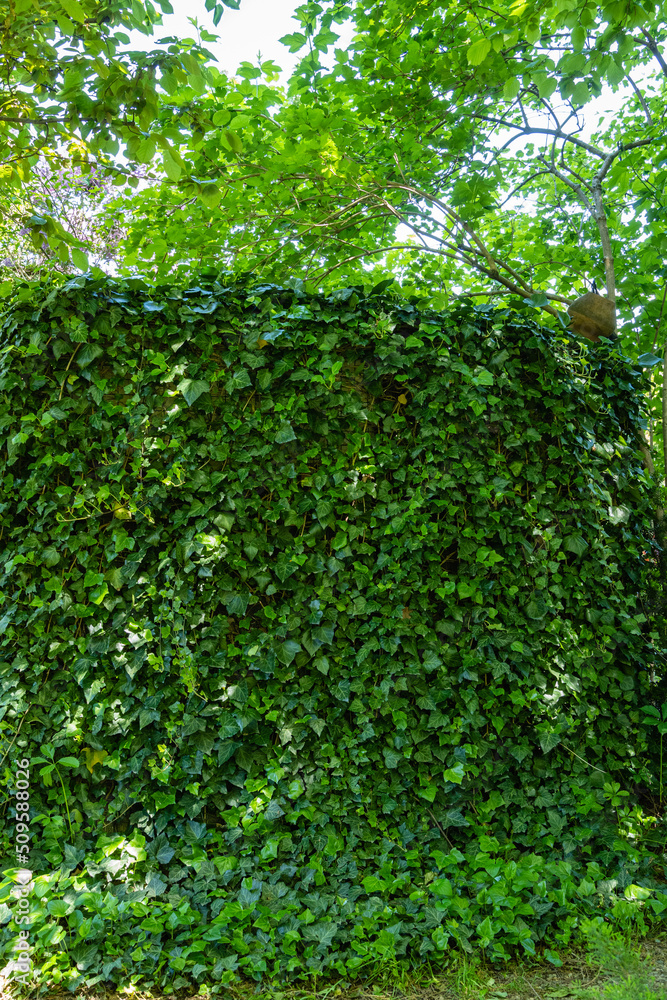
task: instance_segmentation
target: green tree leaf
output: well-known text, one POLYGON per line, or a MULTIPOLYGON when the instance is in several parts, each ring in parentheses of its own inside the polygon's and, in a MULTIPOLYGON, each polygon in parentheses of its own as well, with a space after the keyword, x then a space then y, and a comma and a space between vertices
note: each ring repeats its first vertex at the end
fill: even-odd
POLYGON ((166 176, 172 181, 178 181, 182 173, 182 167, 175 159, 171 151, 172 150, 163 150, 162 161, 166 176))
POLYGON ((72 248, 71 253, 72 263, 81 271, 87 271, 89 266, 88 257, 84 252, 76 248, 72 248))
POLYGON ((67 15, 77 22, 82 24, 86 19, 86 12, 78 0, 59 0, 59 3, 67 15))
POLYGON ((489 54, 491 47, 491 43, 489 39, 484 38, 476 40, 467 50, 467 58, 470 65, 474 66, 478 66, 483 63, 489 54))

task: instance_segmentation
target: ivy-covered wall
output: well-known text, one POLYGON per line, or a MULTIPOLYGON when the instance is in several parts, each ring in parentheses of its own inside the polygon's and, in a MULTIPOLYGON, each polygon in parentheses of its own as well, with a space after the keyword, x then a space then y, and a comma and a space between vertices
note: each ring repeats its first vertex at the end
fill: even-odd
MULTIPOLYGON (((124 982, 130 971, 162 986, 244 975, 356 974, 375 959, 434 960, 449 947, 482 948, 494 959, 539 948, 551 961, 585 919, 648 920, 667 906, 654 872, 648 830, 637 818, 658 796, 658 744, 653 724, 665 695, 657 633, 640 609, 651 508, 636 439, 643 377, 612 344, 591 349, 540 328, 520 314, 465 306, 447 315, 424 311, 416 303, 347 289, 325 298, 273 286, 226 286, 211 276, 192 289, 83 278, 55 287, 19 286, 5 311, 1 333, 0 675, 3 737, 30 767, 36 956, 50 982, 86 976, 124 982)), ((9 876, 2 887, 5 955, 14 936, 9 876)), ((4 870, 18 866, 5 841, 4 870)))

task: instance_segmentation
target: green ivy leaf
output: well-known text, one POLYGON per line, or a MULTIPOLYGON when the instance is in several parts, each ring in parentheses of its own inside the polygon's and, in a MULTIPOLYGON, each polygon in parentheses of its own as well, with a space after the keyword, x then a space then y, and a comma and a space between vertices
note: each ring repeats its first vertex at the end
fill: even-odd
POLYGON ((375 875, 368 875, 363 878, 362 883, 366 892, 370 893, 385 890, 387 883, 375 875))
POLYGON ((549 752, 557 746, 561 741, 561 736, 554 732, 550 732, 546 733, 541 733, 539 737, 540 745, 544 754, 549 752))
POLYGON ((301 649, 301 645, 294 640, 288 639, 277 648, 276 655, 280 662, 287 666, 291 664, 297 654, 301 649))
MULTIPOLYGON (((330 501, 320 500, 316 506, 316 513, 318 520, 325 521, 334 509, 334 505, 330 501)), ((287 440, 292 440, 296 438, 293 434, 292 438, 287 438, 287 440)))
POLYGON ((183 395, 188 406, 192 405, 202 394, 210 390, 210 386, 208 382, 204 380, 198 380, 184 379, 178 384, 177 388, 183 395))
POLYGON ((48 567, 57 565, 60 561, 60 554, 54 546, 49 546, 42 551, 42 562, 48 567))
POLYGON ((275 435, 274 440, 277 443, 281 444, 296 440, 296 436, 290 423, 283 423, 275 435))
POLYGON ((535 620, 540 620, 545 617, 548 611, 548 608, 544 599, 540 597, 530 600, 526 607, 526 616, 535 620))
POLYGON ((445 780, 457 784, 461 784, 465 775, 464 765, 461 763, 457 763, 451 768, 446 769, 443 776, 445 780))
POLYGON ((105 578, 116 590, 120 590, 123 585, 123 577, 120 568, 114 567, 106 572, 105 578))
POLYGON ((244 368, 240 368, 235 371, 233 376, 225 383, 225 390, 229 393, 235 392, 235 390, 251 386, 251 380, 246 369, 244 368))
POLYGON ((580 556, 584 554, 588 548, 588 544, 581 534, 577 533, 566 537, 563 542, 563 548, 580 556))
POLYGON ((103 348, 97 343, 89 343, 84 345, 82 349, 77 354, 75 359, 77 364, 82 368, 87 367, 90 363, 103 354, 103 348))
POLYGON ((386 748, 382 751, 386 767, 390 769, 396 768, 403 758, 402 755, 391 749, 386 748))
POLYGON ((243 616, 246 614, 249 602, 249 593, 240 593, 234 595, 226 605, 226 610, 229 615, 233 614, 243 616))
POLYGON ((288 796, 293 799, 297 799, 304 793, 305 789, 303 782, 299 779, 294 779, 289 784, 287 791, 288 796))

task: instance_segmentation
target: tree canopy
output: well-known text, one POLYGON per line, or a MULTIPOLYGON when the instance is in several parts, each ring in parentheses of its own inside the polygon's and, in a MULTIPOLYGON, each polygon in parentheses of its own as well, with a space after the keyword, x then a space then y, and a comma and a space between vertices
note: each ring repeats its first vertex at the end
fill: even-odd
MULTIPOLYGON (((33 175, 40 158, 56 169, 73 163, 83 175, 102 166, 118 185, 138 185, 131 164, 150 162, 159 148, 167 161, 172 148, 159 123, 161 97, 182 87, 196 94, 204 90, 204 77, 215 79, 218 71, 204 66, 211 55, 199 45, 173 37, 161 39, 161 46, 148 52, 127 50, 130 40, 125 28, 151 36, 162 17, 150 0, 112 0, 100 4, 97 0, 17 0, 0 4, 0 181, 4 216, 12 219, 18 228, 29 229, 35 251, 40 252, 46 240, 57 263, 68 265, 70 258, 69 246, 75 247, 74 264, 87 267, 82 250, 87 244, 76 237, 59 211, 30 211, 31 195, 40 190, 40 178, 33 175)), ((162 12, 174 12, 168 0, 157 0, 162 12)), ((219 20, 224 7, 215 5, 215 18, 219 20)), ((238 6, 238 0, 226 0, 228 6, 238 6)))

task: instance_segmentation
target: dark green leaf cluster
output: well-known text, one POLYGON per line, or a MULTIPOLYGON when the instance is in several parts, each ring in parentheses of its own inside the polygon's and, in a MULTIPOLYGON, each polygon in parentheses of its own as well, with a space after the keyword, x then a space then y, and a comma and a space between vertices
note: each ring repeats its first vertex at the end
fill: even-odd
MULTIPOLYGON (((610 344, 590 353, 511 311, 463 306, 448 315, 418 308, 418 302, 349 288, 325 297, 201 276, 197 288, 79 278, 62 285, 15 287, 0 329, 0 527, 0 726, 14 753, 31 758, 34 959, 50 981, 124 981, 130 971, 162 986, 238 975, 294 977, 327 971, 353 976, 377 960, 434 961, 449 947, 482 948, 493 961, 540 948, 552 962, 585 919, 644 925, 667 908, 667 898, 651 874, 651 836, 659 836, 659 740, 665 652, 640 601, 650 509, 648 484, 635 446, 644 374, 610 344)), ((0 892, 3 949, 9 958, 16 930, 9 879, 0 892)), ((9 851, 12 810, 5 804, 4 870, 26 864, 9 851)))

